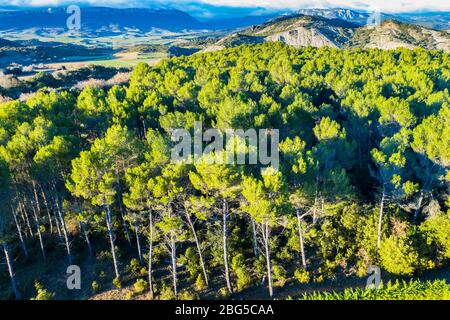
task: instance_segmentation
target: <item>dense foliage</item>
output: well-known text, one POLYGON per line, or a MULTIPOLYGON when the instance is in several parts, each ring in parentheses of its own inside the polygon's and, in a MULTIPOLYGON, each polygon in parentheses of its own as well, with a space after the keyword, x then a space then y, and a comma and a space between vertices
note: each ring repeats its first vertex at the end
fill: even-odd
POLYGON ((389 282, 387 285, 376 290, 370 289, 347 289, 342 292, 325 292, 309 294, 305 294, 303 297, 304 300, 450 300, 450 286, 443 280, 439 280, 432 282, 429 281, 425 282, 411 280, 410 282, 401 282, 397 281, 394 283, 389 282))
MULTIPOLYGON (((117 288, 125 271, 122 250, 132 244, 138 264, 137 276, 146 277, 148 285, 136 284, 136 290, 170 298, 187 295, 179 287, 191 282, 200 293, 213 284, 211 278, 223 275, 221 294, 227 295, 264 282, 271 292, 294 276, 299 282, 322 281, 350 274, 366 275, 368 265, 378 265, 391 274, 408 276, 444 265, 450 257, 449 167, 450 163, 450 55, 444 52, 400 49, 394 51, 311 48, 296 49, 279 43, 266 43, 165 60, 153 67, 143 64, 136 66, 128 84, 107 89, 88 87, 81 91, 40 91, 25 102, 11 101, 0 105, 0 170, 2 201, 0 238, 10 270, 27 261, 45 261, 49 251, 62 250, 54 243, 62 243, 70 265, 79 254, 99 255, 98 250, 109 244, 114 275, 109 275, 117 288), (192 131, 195 120, 202 120, 205 128, 280 129, 280 167, 278 171, 259 165, 210 164, 206 161, 172 163, 170 159, 172 130, 182 128, 192 131), (156 276, 153 270, 166 264, 170 269, 170 277, 156 276), (180 263, 187 269, 180 280, 180 263)), ((16 279, 11 271, 12 288, 19 297, 16 279)), ((92 290, 99 291, 99 284, 95 282, 92 290)))

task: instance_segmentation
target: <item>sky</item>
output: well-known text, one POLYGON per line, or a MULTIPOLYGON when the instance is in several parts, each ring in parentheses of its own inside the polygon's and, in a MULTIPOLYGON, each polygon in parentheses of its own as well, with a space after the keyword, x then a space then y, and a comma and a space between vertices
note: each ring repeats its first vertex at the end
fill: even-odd
POLYGON ((261 14, 268 13, 272 11, 291 10, 297 10, 303 8, 349 8, 374 11, 375 10, 392 13, 397 12, 430 11, 450 11, 450 0, 338 0, 77 0, 0 0, 0 7, 40 7, 63 6, 71 4, 103 6, 118 7, 172 7, 205 17, 216 14, 219 12, 238 12, 250 14, 261 14))

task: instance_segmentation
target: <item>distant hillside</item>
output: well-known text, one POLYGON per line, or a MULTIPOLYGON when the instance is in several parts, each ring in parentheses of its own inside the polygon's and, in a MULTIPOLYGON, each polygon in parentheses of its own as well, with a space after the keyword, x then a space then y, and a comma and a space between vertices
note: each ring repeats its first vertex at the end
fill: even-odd
MULTIPOLYGON (((398 13, 394 14, 380 13, 380 21, 389 20, 395 20, 406 23, 418 25, 433 29, 445 30, 450 28, 450 12, 414 12, 410 13, 398 13)), ((351 22, 362 26, 367 25, 368 20, 371 15, 371 12, 362 11, 340 8, 334 8, 332 9, 301 9, 298 13, 307 15, 323 17, 329 19, 339 19, 351 22)))
POLYGON ((105 57, 112 54, 111 50, 106 48, 96 48, 68 43, 48 42, 43 42, 36 40, 12 41, 0 38, 0 69, 4 69, 11 64, 16 65, 21 65, 25 66, 33 64, 56 62, 65 62, 75 60, 92 59, 92 58, 101 56, 105 57))
POLYGON ((394 20, 387 20, 377 27, 364 27, 357 30, 348 44, 348 47, 369 48, 390 49, 394 49, 399 47, 403 47, 412 49, 417 48, 423 48, 431 50, 435 49, 447 51, 450 51, 450 34, 445 31, 438 31, 419 26, 402 23, 394 20))
MULTIPOLYGON (((200 22, 188 14, 182 11, 171 9, 144 9, 140 8, 124 9, 93 7, 82 8, 82 32, 91 32, 97 35, 111 33, 113 30, 118 31, 122 31, 127 28, 134 28, 146 32, 153 28, 159 28, 167 30, 176 31, 186 29, 200 29, 204 27, 200 22)), ((11 29, 15 30, 36 29, 59 29, 62 31, 66 30, 66 21, 69 16, 66 12, 66 8, 56 8, 51 10, 45 9, 17 11, 10 11, 0 12, 0 30, 6 30, 11 29)))
POLYGON ((352 36, 357 25, 344 21, 335 19, 331 20, 319 17, 308 16, 299 14, 278 17, 261 25, 250 28, 241 32, 230 35, 217 42, 215 48, 228 47, 233 47, 240 44, 247 43, 258 43, 266 41, 281 41, 296 47, 307 46, 319 47, 326 46, 339 48, 346 44, 352 36))
POLYGON ((406 21, 410 23, 415 24, 434 29, 443 30, 450 30, 450 12, 430 12, 420 13, 414 12, 416 13, 408 13, 398 14, 396 18, 402 18, 402 21, 406 21))
POLYGON ((206 50, 209 51, 227 47, 234 47, 241 44, 258 43, 269 41, 280 41, 296 47, 307 46, 319 47, 326 46, 337 48, 369 48, 392 49, 397 47, 435 49, 450 51, 450 37, 448 32, 435 30, 415 25, 407 24, 390 19, 383 22, 378 26, 359 26, 341 19, 329 19, 321 17, 297 14, 284 16, 269 21, 261 25, 253 27, 238 33, 233 34, 223 38, 206 50))
MULTIPOLYGON (((174 9, 155 9, 133 8, 128 9, 99 7, 87 7, 81 9, 82 23, 81 33, 85 35, 90 34, 93 36, 103 36, 111 34, 125 33, 131 30, 142 33, 146 33, 154 29, 159 29, 169 31, 177 32, 185 30, 227 30, 248 27, 256 24, 260 24, 276 16, 276 14, 269 14, 257 16, 246 16, 230 18, 214 19, 210 19, 200 22, 186 12, 174 9)), ((31 30, 36 34, 53 29, 57 33, 62 33, 67 31, 66 22, 69 15, 66 11, 65 7, 50 9, 40 9, 17 11, 0 11, 0 30, 12 30, 16 31, 27 30, 31 30)))
POLYGON ((299 10, 299 14, 321 17, 329 19, 339 19, 351 22, 360 25, 366 25, 368 19, 370 14, 366 12, 362 12, 349 9, 335 8, 337 9, 303 9, 299 10))

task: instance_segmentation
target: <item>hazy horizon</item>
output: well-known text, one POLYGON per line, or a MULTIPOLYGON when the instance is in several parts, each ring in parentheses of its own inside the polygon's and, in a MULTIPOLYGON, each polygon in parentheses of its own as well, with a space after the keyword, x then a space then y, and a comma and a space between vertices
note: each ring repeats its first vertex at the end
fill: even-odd
POLYGON ((182 10, 199 19, 221 18, 249 16, 273 14, 284 12, 292 12, 302 9, 349 9, 359 11, 380 11, 388 13, 446 12, 450 11, 450 5, 448 1, 444 1, 438 0, 431 3, 424 3, 423 1, 413 0, 400 2, 388 3, 384 1, 374 0, 353 1, 349 0, 323 1, 313 1, 303 0, 299 1, 289 0, 278 0, 274 1, 258 0, 248 0, 244 1, 228 0, 172 0, 166 1, 154 0, 150 1, 136 0, 124 1, 126 0, 102 0, 98 1, 88 0, 81 1, 63 0, 33 0, 29 1, 19 0, 0 0, 0 10, 29 10, 41 8, 48 8, 63 7, 68 5, 75 4, 86 7, 134 8, 161 8, 182 10))

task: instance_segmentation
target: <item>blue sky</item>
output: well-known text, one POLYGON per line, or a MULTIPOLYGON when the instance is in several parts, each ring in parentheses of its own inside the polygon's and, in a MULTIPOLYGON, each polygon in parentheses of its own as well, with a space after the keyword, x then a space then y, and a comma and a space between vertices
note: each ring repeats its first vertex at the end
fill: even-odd
POLYGON ((0 0, 0 7, 39 7, 62 6, 70 4, 121 7, 174 7, 188 12, 196 16, 205 18, 216 15, 257 14, 262 14, 275 11, 290 10, 296 10, 302 8, 334 8, 339 7, 370 10, 379 10, 385 12, 394 12, 431 11, 450 11, 450 0, 378 0, 80 0, 0 0))

